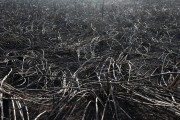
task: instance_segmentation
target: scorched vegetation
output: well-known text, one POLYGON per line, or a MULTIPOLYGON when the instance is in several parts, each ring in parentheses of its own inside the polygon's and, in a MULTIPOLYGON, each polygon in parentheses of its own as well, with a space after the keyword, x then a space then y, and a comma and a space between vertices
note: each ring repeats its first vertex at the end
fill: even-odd
POLYGON ((180 0, 82 0, 0 0, 0 108, 1 120, 82 120, 176 120, 180 119, 180 19, 180 0))

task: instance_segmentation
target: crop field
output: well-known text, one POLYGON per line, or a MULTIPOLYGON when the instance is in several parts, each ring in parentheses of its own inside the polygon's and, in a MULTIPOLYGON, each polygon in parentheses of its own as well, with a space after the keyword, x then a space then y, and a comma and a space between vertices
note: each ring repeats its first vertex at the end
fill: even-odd
POLYGON ((180 120, 180 0, 0 0, 0 114, 1 120, 180 120))

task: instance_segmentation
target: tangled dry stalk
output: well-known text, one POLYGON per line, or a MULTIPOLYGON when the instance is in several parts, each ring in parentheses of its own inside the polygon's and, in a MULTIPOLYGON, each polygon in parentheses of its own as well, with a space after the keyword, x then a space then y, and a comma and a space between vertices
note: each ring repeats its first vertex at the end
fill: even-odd
POLYGON ((83 1, 79 0, 56 0, 52 1, 44 0, 0 0, 0 7, 0 86, 0 107, 1 119, 26 120, 89 120, 93 119, 100 120, 138 120, 142 119, 153 120, 155 119, 162 120, 166 119, 171 120, 180 119, 180 44, 179 40, 180 36, 180 11, 180 2, 176 0, 167 1, 163 0, 159 0, 159 2, 142 0, 137 1, 129 0, 125 2, 119 1, 114 1, 110 3, 87 0, 83 1))

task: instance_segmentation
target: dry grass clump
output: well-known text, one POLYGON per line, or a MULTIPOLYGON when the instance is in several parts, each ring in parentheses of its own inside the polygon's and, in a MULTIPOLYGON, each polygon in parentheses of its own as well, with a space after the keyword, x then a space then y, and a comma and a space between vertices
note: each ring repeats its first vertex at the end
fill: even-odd
POLYGON ((137 2, 132 0, 124 1, 114 1, 110 3, 87 0, 86 1, 68 0, 41 1, 41 0, 5 0, 0 2, 0 68, 0 107, 1 119, 33 120, 80 120, 89 120, 93 119, 100 120, 136 120, 145 119, 152 120, 157 119, 162 120, 167 119, 169 120, 180 119, 180 84, 180 61, 179 22, 180 14, 179 10, 180 2, 176 0, 170 1, 153 1, 149 2, 141 0, 137 2))

